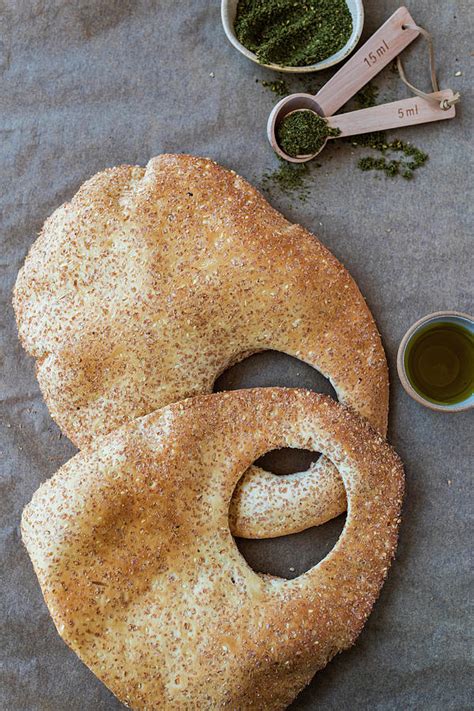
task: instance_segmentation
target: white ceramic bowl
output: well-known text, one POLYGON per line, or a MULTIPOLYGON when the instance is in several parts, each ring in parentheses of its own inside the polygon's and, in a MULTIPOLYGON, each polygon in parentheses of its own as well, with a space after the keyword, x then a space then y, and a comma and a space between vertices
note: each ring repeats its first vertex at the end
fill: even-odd
POLYGON ((355 48, 360 38, 363 27, 364 19, 364 12, 362 0, 345 0, 352 15, 353 25, 352 33, 346 45, 337 52, 320 62, 312 65, 297 67, 282 66, 274 64, 262 64, 254 53, 249 50, 239 42, 234 30, 234 23, 238 2, 240 0, 222 0, 221 7, 221 16, 224 30, 229 40, 234 47, 245 56, 252 61, 260 65, 279 72, 298 73, 306 73, 318 71, 326 69, 340 62, 348 56, 355 48))
POLYGON ((405 370, 405 353, 408 345, 421 328, 424 328, 427 324, 439 321, 445 322, 448 321, 461 325, 469 331, 474 334, 474 319, 467 314, 461 312, 449 311, 440 311, 425 316, 413 324, 408 330, 404 336, 400 344, 397 357, 397 368, 399 377, 403 387, 408 394, 420 404, 433 410, 444 412, 458 412, 468 410, 474 407, 474 394, 462 401, 457 403, 447 404, 440 404, 427 399, 414 389, 405 370))

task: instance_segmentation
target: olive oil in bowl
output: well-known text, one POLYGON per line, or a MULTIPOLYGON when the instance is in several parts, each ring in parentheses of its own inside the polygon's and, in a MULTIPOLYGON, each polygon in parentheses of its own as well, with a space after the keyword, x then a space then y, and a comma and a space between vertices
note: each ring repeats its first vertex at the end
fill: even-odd
POLYGON ((423 404, 433 404, 436 409, 465 409, 471 406, 474 398, 474 323, 466 315, 447 313, 426 317, 412 327, 405 336, 400 347, 398 366, 402 383, 409 394, 423 404))
POLYGON ((406 374, 411 384, 419 394, 435 403, 444 404, 458 403, 467 399, 474 392, 474 338, 468 329, 458 323, 447 321, 436 321, 419 330, 409 342, 404 357, 406 374))

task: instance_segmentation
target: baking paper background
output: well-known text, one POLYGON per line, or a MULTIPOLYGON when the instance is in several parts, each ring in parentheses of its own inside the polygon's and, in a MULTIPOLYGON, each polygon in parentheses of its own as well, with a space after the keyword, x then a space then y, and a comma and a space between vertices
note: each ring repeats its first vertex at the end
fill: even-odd
MULTIPOLYGON (((76 452, 49 417, 35 380, 33 360, 27 357, 18 343, 11 305, 11 292, 17 271, 45 218, 95 172, 120 163, 142 163, 160 152, 187 152, 212 157, 261 187, 263 174, 276 165, 265 136, 266 119, 275 98, 254 79, 274 77, 236 53, 223 34, 218 0, 125 2, 118 0, 12 0, 0 2, 1 326, 0 334, 1 400, 1 573, 2 577, 0 709, 7 711, 100 711, 124 708, 60 640, 51 621, 19 533, 20 513, 38 486, 76 452)), ((354 648, 336 658, 295 701, 292 709, 458 710, 472 708, 472 637, 469 624, 471 517, 472 413, 442 415, 422 408, 404 394, 394 370, 397 345, 408 325, 427 312, 450 308, 472 312, 473 189, 472 130, 472 37, 474 8, 470 1, 413 0, 409 5, 416 21, 433 32, 441 86, 464 92, 456 120, 397 132, 431 154, 429 164, 410 182, 360 173, 355 164, 363 152, 343 143, 322 154, 306 204, 273 190, 267 195, 274 206, 318 235, 354 275, 378 322, 390 362, 391 383, 390 439, 406 463, 407 487, 398 556, 370 620, 354 648)), ((334 544, 343 523, 340 519, 323 527, 280 540, 241 544, 241 548, 257 569, 292 577, 312 565, 334 544)), ((256 356, 223 378, 224 386, 285 384, 316 387, 320 381, 312 369, 290 359, 272 354, 256 356)), ((413 81, 428 89, 427 49, 420 40, 408 52, 407 72, 413 81)), ((366 0, 365 38, 397 8, 397 2, 366 0)), ((389 99, 403 98, 408 92, 390 69, 377 82, 389 99)))

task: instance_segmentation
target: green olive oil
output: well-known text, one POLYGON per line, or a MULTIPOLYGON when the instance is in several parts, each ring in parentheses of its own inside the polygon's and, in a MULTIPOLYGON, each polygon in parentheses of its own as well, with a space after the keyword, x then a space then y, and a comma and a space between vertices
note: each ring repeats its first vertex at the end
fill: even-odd
POLYGON ((422 328, 412 337, 407 346, 404 357, 405 371, 412 386, 421 396, 435 403, 447 405, 461 402, 469 398, 474 391, 474 335, 468 329, 457 323, 448 321, 435 321, 422 328))

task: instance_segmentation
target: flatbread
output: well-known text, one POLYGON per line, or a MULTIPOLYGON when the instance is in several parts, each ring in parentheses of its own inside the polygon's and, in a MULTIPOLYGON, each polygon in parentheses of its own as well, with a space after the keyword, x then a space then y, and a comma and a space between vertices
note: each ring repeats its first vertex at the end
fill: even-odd
MULTIPOLYGON (((226 368, 250 354, 268 349, 284 352, 315 367, 332 382, 340 401, 353 407, 385 435, 388 404, 388 376, 384 353, 375 323, 353 279, 333 255, 310 232, 288 222, 246 181, 210 160, 183 155, 163 155, 151 160, 146 168, 126 166, 106 170, 85 183, 71 201, 58 209, 47 221, 20 271, 15 289, 14 302, 20 336, 27 351, 36 358, 38 380, 50 412, 65 434, 79 447, 141 415, 187 397, 212 391, 214 381, 226 368)), ((240 486, 231 509, 231 528, 236 535, 251 537, 275 536, 294 532, 328 520, 346 509, 343 484, 328 459, 321 459, 307 471, 284 480, 253 466, 240 486)))
POLYGON ((22 534, 55 625, 64 640, 121 701, 136 709, 194 710, 229 709, 265 711, 285 708, 310 680, 337 653, 352 645, 362 628, 383 583, 396 546, 403 484, 403 466, 388 444, 364 420, 329 398, 306 391, 271 388, 220 393, 183 401, 128 424, 79 453, 37 491, 22 515, 22 534), (236 483, 252 461, 271 449, 286 446, 322 451, 338 469, 349 497, 346 525, 336 546, 319 564, 292 581, 259 574, 251 570, 237 549, 228 525, 228 506, 236 483))

